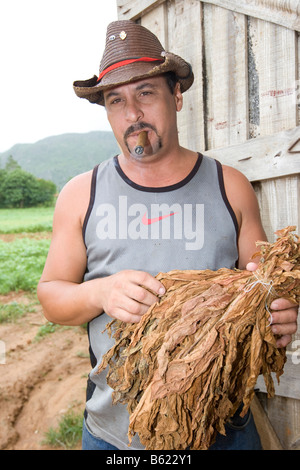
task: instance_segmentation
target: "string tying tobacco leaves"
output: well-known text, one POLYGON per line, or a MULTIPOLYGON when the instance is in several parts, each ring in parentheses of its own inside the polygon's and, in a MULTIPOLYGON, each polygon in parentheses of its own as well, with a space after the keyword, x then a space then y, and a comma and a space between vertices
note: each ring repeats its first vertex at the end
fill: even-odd
POLYGON ((276 297, 285 297, 299 303, 300 295, 300 268, 299 237, 291 233, 296 227, 288 227, 277 232, 278 239, 274 244, 258 242, 261 258, 257 271, 220 269, 216 271, 172 271, 168 273, 160 273, 157 277, 166 287, 166 294, 148 310, 139 323, 129 324, 114 320, 107 326, 110 331, 114 330, 115 345, 104 356, 98 372, 109 366, 107 381, 113 391, 113 403, 119 402, 127 405, 130 417, 128 436, 130 442, 134 434, 138 433, 140 440, 147 450, 207 449, 214 441, 217 432, 225 434, 224 425, 243 402, 242 417, 247 412, 254 394, 254 388, 259 374, 263 375, 269 396, 274 396, 274 385, 271 372, 275 372, 278 380, 283 372, 286 356, 285 348, 276 348, 276 340, 270 328, 269 304, 276 297))

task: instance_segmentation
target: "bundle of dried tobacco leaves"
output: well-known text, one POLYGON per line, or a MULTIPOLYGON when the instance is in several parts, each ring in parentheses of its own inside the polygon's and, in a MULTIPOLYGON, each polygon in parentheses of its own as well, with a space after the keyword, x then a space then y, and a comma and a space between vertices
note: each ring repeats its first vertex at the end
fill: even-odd
POLYGON ((263 374, 269 396, 274 395, 274 386, 271 372, 276 372, 278 381, 283 371, 286 358, 285 349, 278 349, 270 325, 269 305, 275 297, 287 297, 299 303, 300 295, 300 268, 299 237, 291 233, 296 227, 289 227, 277 232, 278 238, 274 244, 259 241, 261 261, 256 272, 226 269, 197 271, 174 271, 156 276, 166 286, 166 294, 146 312, 138 324, 127 324, 117 321, 110 322, 108 329, 115 328, 114 336, 116 343, 104 357, 99 372, 109 366, 107 381, 113 391, 113 402, 127 403, 130 416, 129 441, 136 432, 146 449, 171 450, 190 449, 207 449, 213 442, 217 432, 225 433, 224 424, 236 411, 240 404, 244 403, 242 415, 246 413, 252 400, 258 375, 263 374))

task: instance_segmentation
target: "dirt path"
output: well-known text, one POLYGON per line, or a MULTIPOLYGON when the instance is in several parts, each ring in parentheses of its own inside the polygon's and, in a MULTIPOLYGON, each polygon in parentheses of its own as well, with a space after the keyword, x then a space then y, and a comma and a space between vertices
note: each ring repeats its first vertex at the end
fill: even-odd
MULTIPOLYGON (((4 341, 6 350, 5 364, 0 364, 0 450, 44 450, 52 448, 42 444, 44 434, 51 427, 56 428, 62 415, 71 408, 75 411, 84 411, 86 379, 91 366, 87 357, 88 343, 86 331, 81 327, 62 328, 46 336, 38 342, 34 339, 40 327, 47 323, 38 304, 34 313, 28 313, 15 323, 0 324, 0 340, 4 341)), ((0 301, 3 303, 12 301, 23 302, 29 301, 21 294, 10 296, 1 296, 0 301)))
MULTIPOLYGON (((17 239, 21 239, 25 237, 24 233, 12 233, 4 234, 0 233, 0 240, 1 240, 8 243, 13 241, 17 239)), ((52 233, 50 232, 37 232, 35 233, 26 233, 26 238, 39 239, 51 239, 52 233)))

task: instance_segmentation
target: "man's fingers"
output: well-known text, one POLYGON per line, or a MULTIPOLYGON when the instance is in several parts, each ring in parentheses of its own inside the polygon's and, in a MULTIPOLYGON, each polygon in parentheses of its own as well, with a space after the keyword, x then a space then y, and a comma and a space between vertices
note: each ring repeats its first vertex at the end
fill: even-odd
POLYGON ((111 317, 124 322, 127 323, 137 323, 141 320, 142 316, 140 315, 136 315, 123 309, 119 308, 120 309, 115 309, 114 314, 109 315, 111 316, 111 317))
POLYGON ((252 272, 256 271, 256 270, 258 266, 257 264, 253 262, 249 262, 246 267, 247 270, 252 272))
POLYGON ((158 300, 158 296, 151 291, 150 291, 146 288, 144 286, 140 286, 132 285, 131 292, 130 290, 129 296, 136 301, 149 307, 150 306, 158 300))
POLYGON ((297 332, 297 323, 287 323, 281 324, 277 323, 279 324, 272 324, 271 327, 273 334, 282 335, 291 335, 297 332))
POLYGON ((165 288, 161 282, 156 279, 156 278, 145 272, 138 272, 138 277, 135 278, 137 283, 142 287, 146 288, 148 290, 158 296, 163 295, 165 292, 165 288))
POLYGON ((149 307, 157 301, 159 296, 165 293, 165 288, 158 280, 146 272, 131 270, 126 270, 113 275, 108 278, 108 284, 106 292, 106 301, 104 307, 104 311, 112 317, 128 323, 134 323, 140 321, 141 317, 148 311, 149 307))
POLYGON ((283 298, 279 298, 274 300, 269 307, 273 310, 271 312, 271 316, 272 322, 271 327, 273 334, 282 336, 276 342, 278 348, 282 347, 286 347, 292 340, 292 336, 297 330, 297 325, 298 309, 292 301, 283 298))
POLYGON ((276 342, 276 346, 279 348, 286 347, 292 340, 292 336, 290 335, 283 335, 285 336, 281 336, 276 342))
POLYGON ((297 324, 297 312, 293 308, 291 309, 287 309, 278 311, 274 310, 271 311, 272 320, 272 324, 286 324, 284 323, 291 324, 297 324))
POLYGON ((277 299, 276 299, 271 303, 270 308, 273 310, 283 310, 290 309, 290 308, 294 309, 297 314, 297 306, 295 303, 288 299, 283 298, 279 298, 277 299))

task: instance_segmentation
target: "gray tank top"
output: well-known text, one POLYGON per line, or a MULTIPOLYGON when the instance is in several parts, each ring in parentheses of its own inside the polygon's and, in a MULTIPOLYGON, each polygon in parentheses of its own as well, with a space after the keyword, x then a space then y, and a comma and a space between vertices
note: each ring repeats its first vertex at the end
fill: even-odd
MULTIPOLYGON (((154 188, 140 186, 129 180, 122 170, 116 157, 106 161, 93 170, 90 202, 84 222, 83 233, 87 251, 87 269, 84 277, 85 281, 100 277, 105 277, 125 269, 133 269, 146 271, 153 275, 175 269, 209 269, 216 270, 223 267, 235 268, 238 258, 237 241, 238 227, 235 215, 227 199, 224 187, 222 167, 218 161, 199 154, 196 164, 190 174, 179 183, 166 187, 154 188)), ((128 449, 128 430, 129 416, 125 405, 112 405, 110 388, 106 383, 106 372, 95 375, 103 355, 115 343, 104 330, 106 325, 112 319, 104 313, 89 322, 88 329, 92 369, 88 382, 85 416, 88 429, 95 436, 103 439, 120 449, 128 449)), ((133 439, 130 449, 143 449, 137 435, 133 439)))

